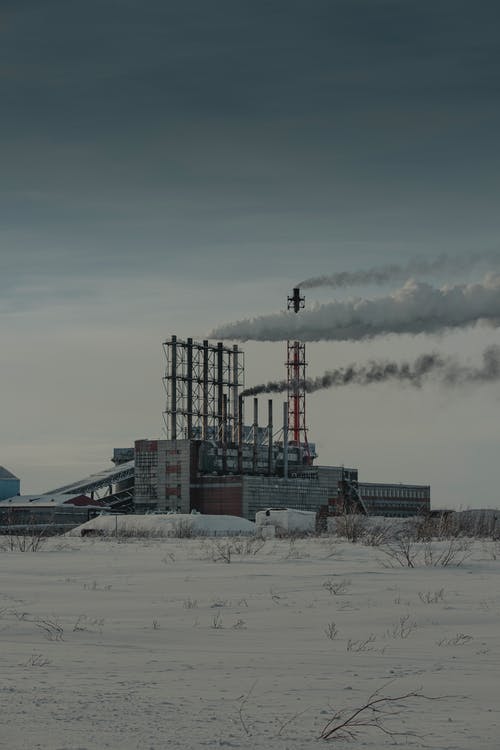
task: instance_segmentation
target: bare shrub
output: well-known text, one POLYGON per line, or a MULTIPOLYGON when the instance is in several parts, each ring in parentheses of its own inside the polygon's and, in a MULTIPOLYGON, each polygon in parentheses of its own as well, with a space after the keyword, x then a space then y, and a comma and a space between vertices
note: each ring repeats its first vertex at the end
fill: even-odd
POLYGON ((329 579, 322 584, 323 588, 327 589, 332 596, 340 595, 345 593, 350 585, 351 585, 351 581, 348 579, 335 580, 333 579, 329 579))
POLYGON ((197 600, 193 599, 189 597, 183 601, 183 607, 186 609, 192 609, 197 608, 198 604, 197 600))
POLYGON ((374 651, 374 646, 372 645, 376 642, 376 637, 373 633, 365 639, 358 640, 348 639, 346 646, 346 652, 354 652, 356 653, 361 652, 374 651))
POLYGON ((470 634, 458 633, 454 636, 450 637, 441 639, 436 642, 438 646, 461 646, 466 644, 470 642, 473 638, 470 634))
POLYGON ((371 522, 365 525, 362 540, 364 545, 375 547, 379 547, 380 545, 388 543, 396 534, 396 528, 394 524, 375 523, 371 522))
POLYGON ((444 549, 429 541, 424 544, 424 562, 426 566, 445 567, 450 565, 459 566, 471 555, 471 542, 466 539, 451 539, 444 549))
POLYGON ((490 510, 466 510, 453 513, 450 517, 450 524, 454 531, 454 536, 462 536, 479 539, 477 538, 498 540, 500 537, 500 520, 498 511, 490 510))
POLYGON ((365 533, 365 516, 358 514, 351 514, 345 513, 336 518, 336 532, 338 536, 346 538, 350 542, 355 543, 361 540, 365 533))
POLYGON ((48 665, 51 663, 49 659, 45 658, 42 654, 38 653, 33 653, 28 659, 24 666, 31 667, 43 667, 48 665))
POLYGON ((86 590, 98 591, 110 591, 112 587, 112 584, 105 584, 100 586, 97 580, 94 580, 90 583, 84 583, 82 587, 86 590))
POLYGON ((222 624, 222 618, 220 612, 217 612, 213 617, 212 619, 211 626, 212 629, 222 629, 223 625, 222 624))
POLYGON ((411 615, 407 614, 400 617, 398 621, 386 631, 386 636, 395 639, 399 638, 404 639, 408 638, 411 633, 417 628, 417 623, 409 619, 411 615))
POLYGON ((390 566, 399 566, 413 568, 417 559, 419 550, 413 537, 405 534, 400 536, 395 540, 382 546, 380 549, 388 558, 390 566))
POLYGON ((417 542, 413 537, 403 533, 396 540, 381 547, 381 551, 385 554, 389 561, 389 566, 400 566, 413 568, 417 565, 421 565, 437 567, 460 566, 470 555, 471 544, 469 540, 463 539, 452 539, 447 542, 445 548, 440 541, 430 540, 423 542, 417 542))
POLYGON ((97 632, 102 633, 102 629, 105 621, 104 618, 91 618, 86 615, 80 615, 77 619, 73 627, 73 632, 83 631, 90 632, 97 632))
POLYGON ((224 608, 230 606, 231 606, 231 601, 219 598, 214 600, 210 606, 212 608, 224 608))
POLYGON ((328 623, 325 629, 325 633, 328 639, 333 640, 335 639, 338 634, 338 629, 335 624, 332 620, 332 622, 328 623))
POLYGON ((364 704, 348 709, 342 709, 336 712, 323 728, 318 739, 330 741, 354 741, 362 734, 372 730, 377 730, 386 736, 394 740, 398 737, 402 738, 421 737, 418 733, 404 729, 398 729, 395 725, 395 721, 407 711, 408 703, 418 699, 433 700, 440 700, 445 696, 431 697, 417 691, 412 691, 394 696, 384 696, 382 693, 384 686, 371 693, 364 704))
POLYGON ((223 562, 230 565, 233 552, 233 546, 230 541, 214 540, 211 545, 211 557, 212 561, 217 562, 223 562))
POLYGON ((434 592, 430 591, 419 591, 418 594, 419 598, 423 603, 428 604, 434 604, 444 600, 444 588, 442 588, 434 592))
POLYGON ((55 617, 51 618, 37 618, 35 621, 35 625, 44 632, 46 638, 51 641, 59 641, 63 640, 63 635, 64 631, 62 626, 55 617))
POLYGON ((8 534, 2 537, 0 544, 0 550, 12 552, 36 552, 40 550, 47 541, 47 531, 33 528, 32 530, 28 530, 26 534, 8 534))

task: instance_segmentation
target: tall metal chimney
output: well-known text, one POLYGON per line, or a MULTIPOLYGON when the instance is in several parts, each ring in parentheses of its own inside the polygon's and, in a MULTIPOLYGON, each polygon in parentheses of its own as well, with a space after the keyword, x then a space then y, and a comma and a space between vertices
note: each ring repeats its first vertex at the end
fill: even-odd
POLYGON ((187 338, 187 371, 186 375, 187 379, 186 407, 187 409, 186 421, 187 433, 187 437, 190 441, 193 436, 193 338, 187 338))
POLYGON ((217 424, 218 434, 217 438, 219 441, 223 440, 223 434, 222 436, 224 426, 223 419, 223 407, 224 385, 224 373, 223 364, 224 358, 223 343, 218 341, 217 348, 217 410, 218 426, 217 424))
POLYGON ((177 337, 172 334, 171 341, 171 350, 172 354, 171 369, 171 440, 177 440, 177 337))
POLYGON ((283 405, 283 477, 288 480, 288 403, 286 400, 283 405))
POLYGON ((273 473, 273 403, 271 398, 268 401, 268 473, 270 477, 273 473))
POLYGON ((239 413, 239 391, 238 387, 239 361, 238 362, 239 355, 238 346, 233 344, 232 357, 232 378, 233 382, 232 391, 232 434, 231 441, 236 444, 238 441, 238 431, 239 427, 238 423, 239 413))
POLYGON ((207 440, 209 436, 208 431, 209 397, 209 344, 208 340, 203 340, 203 365, 202 372, 203 376, 202 395, 202 439, 207 440))
POLYGON ((252 468, 254 475, 257 471, 258 445, 258 400, 256 396, 253 400, 254 409, 253 430, 253 453, 252 468))
POLYGON ((243 428, 244 424, 243 411, 243 396, 239 394, 238 403, 238 436, 237 440, 238 452, 238 473, 243 474, 243 428))

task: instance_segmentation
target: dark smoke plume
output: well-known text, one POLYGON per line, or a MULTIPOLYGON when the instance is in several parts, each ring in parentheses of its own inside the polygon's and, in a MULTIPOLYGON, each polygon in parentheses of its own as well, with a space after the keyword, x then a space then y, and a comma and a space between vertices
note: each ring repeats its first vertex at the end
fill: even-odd
POLYGON ((438 333, 451 329, 464 328, 483 320, 496 327, 500 325, 500 274, 488 274, 483 282, 436 288, 422 282, 410 281, 390 295, 368 299, 356 299, 336 301, 306 309, 298 314, 290 313, 271 314, 223 325, 211 332, 210 337, 218 339, 271 341, 291 339, 303 341, 354 341, 392 333, 403 334, 438 333))
POLYGON ((405 281, 411 277, 422 276, 427 276, 438 273, 455 273, 466 272, 483 263, 487 262, 497 268, 500 263, 500 253, 496 251, 476 253, 465 256, 451 256, 444 254, 433 260, 412 260, 407 265, 391 264, 354 271, 341 271, 328 275, 324 275, 308 278, 296 285, 302 289, 323 287, 340 288, 372 284, 379 285, 395 281, 405 281))
MULTIPOLYGON (((462 364, 453 357, 445 357, 435 352, 419 356, 413 363, 398 363, 386 360, 378 361, 370 361, 365 365, 351 365, 333 370, 326 371, 322 376, 307 379, 299 384, 309 393, 328 388, 351 385, 365 386, 377 383, 395 382, 401 384, 408 384, 414 387, 421 387, 427 380, 446 386, 455 386, 471 384, 482 384, 500 381, 500 346, 490 346, 483 352, 481 365, 477 367, 462 364)), ((287 381, 282 380, 270 382, 246 389, 242 395, 249 396, 265 393, 280 393, 287 390, 287 381)))

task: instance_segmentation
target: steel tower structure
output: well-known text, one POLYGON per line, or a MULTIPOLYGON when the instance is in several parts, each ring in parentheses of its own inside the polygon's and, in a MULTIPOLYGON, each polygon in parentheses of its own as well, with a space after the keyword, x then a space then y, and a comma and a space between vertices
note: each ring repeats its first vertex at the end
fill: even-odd
MULTIPOLYGON (((305 455, 308 463, 310 459, 306 423, 306 392, 305 388, 307 363, 305 357, 305 344, 298 341, 287 340, 287 359, 286 363, 287 373, 288 419, 288 428, 291 442, 297 446, 303 445, 305 449, 305 455)), ((287 308, 297 313, 305 307, 305 298, 301 296, 299 288, 294 288, 292 296, 287 297, 287 308)))
POLYGON ((201 343, 189 338, 184 342, 174 335, 163 344, 166 361, 165 375, 163 379, 167 397, 164 418, 167 437, 172 440, 181 439, 192 439, 215 440, 225 444, 238 442, 239 423, 241 418, 239 411, 239 391, 244 383, 244 354, 236 345, 231 348, 225 347, 222 342, 211 344, 206 340, 201 343))

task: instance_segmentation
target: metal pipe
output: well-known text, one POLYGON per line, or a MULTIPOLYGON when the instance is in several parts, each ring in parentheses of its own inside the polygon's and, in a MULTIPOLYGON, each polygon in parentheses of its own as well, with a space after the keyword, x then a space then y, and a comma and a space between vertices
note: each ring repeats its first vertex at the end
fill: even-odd
POLYGON ((187 392, 186 396, 187 404, 187 439, 191 440, 193 436, 193 432, 192 428, 193 424, 193 338, 187 338, 187 392))
POLYGON ((268 401, 268 473, 270 477, 273 473, 273 403, 271 398, 268 401))
POLYGON ((288 480, 288 403, 286 400, 283 404, 283 477, 288 480))
POLYGON ((239 351, 237 345, 233 345, 232 354, 232 397, 232 442, 237 444, 238 438, 238 409, 239 405, 238 401, 239 387, 238 379, 239 371, 239 351))
POLYGON ((224 385, 223 358, 224 352, 222 342, 218 342, 217 347, 217 372, 216 376, 217 380, 217 399, 218 441, 222 440, 223 424, 223 407, 224 385))
POLYGON ((209 344, 208 340, 203 340, 203 382, 202 389, 203 387, 202 396, 203 403, 202 412, 202 436, 203 440, 208 440, 208 415, 209 407, 208 403, 209 399, 209 344))
POLYGON ((254 475, 257 470, 258 444, 258 399, 255 397, 253 400, 254 411, 253 426, 253 449, 252 468, 254 475))
POLYGON ((227 474, 227 417, 228 399, 227 394, 223 394, 223 401, 222 424, 222 466, 223 474, 227 474))
POLYGON ((244 396, 240 395, 238 401, 238 438, 237 442, 238 446, 238 471, 241 475, 243 472, 243 410, 243 397, 244 396))
POLYGON ((177 337, 172 334, 171 341, 171 349, 172 353, 171 368, 171 440, 177 440, 177 337))

